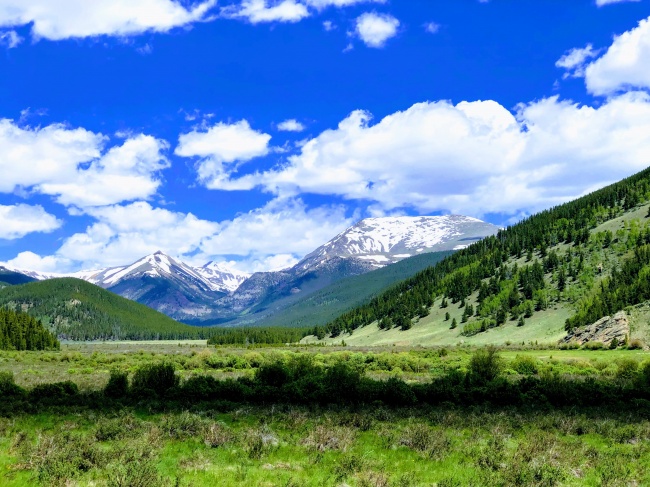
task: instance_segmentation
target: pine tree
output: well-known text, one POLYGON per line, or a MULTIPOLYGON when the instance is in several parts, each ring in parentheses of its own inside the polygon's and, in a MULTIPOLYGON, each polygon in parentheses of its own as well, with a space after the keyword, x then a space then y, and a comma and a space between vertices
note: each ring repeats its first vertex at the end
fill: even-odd
POLYGON ((452 322, 451 323, 450 329, 454 329, 457 328, 457 322, 456 318, 453 318, 452 322))

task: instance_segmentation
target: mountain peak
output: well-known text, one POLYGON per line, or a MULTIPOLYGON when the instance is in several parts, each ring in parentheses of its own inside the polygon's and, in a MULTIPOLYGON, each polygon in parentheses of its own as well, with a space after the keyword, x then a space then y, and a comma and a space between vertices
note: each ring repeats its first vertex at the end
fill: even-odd
POLYGON ((376 267, 380 267, 423 252, 450 250, 457 250, 498 231, 498 227, 474 218, 461 215, 444 215, 440 216, 407 216, 366 218, 358 222, 304 258, 298 265, 305 269, 321 265, 324 261, 336 257, 348 258, 353 257, 364 260, 376 267))

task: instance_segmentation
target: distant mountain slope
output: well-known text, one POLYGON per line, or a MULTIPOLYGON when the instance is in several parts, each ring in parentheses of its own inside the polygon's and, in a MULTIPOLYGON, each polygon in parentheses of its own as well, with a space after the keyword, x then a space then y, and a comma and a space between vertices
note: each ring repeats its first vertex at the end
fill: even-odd
POLYGON ((454 254, 356 308, 344 313, 314 333, 319 336, 336 337, 354 332, 347 342, 365 345, 416 339, 420 344, 427 335, 426 343, 488 342, 496 335, 511 341, 543 338, 556 341, 566 329, 582 326, 627 307, 641 305, 650 298, 650 214, 647 203, 650 199, 650 168, 631 177, 573 201, 542 212, 454 254), (531 323, 539 328, 530 335, 531 323))
POLYGON ((254 274, 231 294, 219 300, 212 316, 213 323, 256 323, 261 312, 267 320, 272 319, 272 315, 305 296, 318 291, 342 279, 363 274, 417 255, 438 250, 450 250, 459 248, 498 232, 498 227, 473 218, 452 215, 450 216, 368 218, 357 223, 308 255, 293 267, 280 271, 254 274))
POLYGON ((206 331, 180 323, 146 306, 124 298, 85 281, 74 278, 59 278, 3 288, 0 292, 0 305, 25 311, 35 318, 39 319, 59 337, 63 339, 83 340, 106 339, 175 339, 198 338, 207 336, 206 331))
POLYGON ((433 265, 452 253, 448 251, 440 252, 426 253, 409 258, 388 266, 363 274, 342 279, 311 293, 296 293, 273 302, 267 307, 243 316, 229 324, 233 326, 250 326, 311 327, 325 324, 343 312, 365 302, 372 297, 380 293, 395 283, 407 278, 428 267, 433 265))
POLYGON ((25 274, 10 270, 4 267, 0 266, 0 282, 2 282, 11 285, 25 284, 26 283, 35 281, 36 279, 25 274))

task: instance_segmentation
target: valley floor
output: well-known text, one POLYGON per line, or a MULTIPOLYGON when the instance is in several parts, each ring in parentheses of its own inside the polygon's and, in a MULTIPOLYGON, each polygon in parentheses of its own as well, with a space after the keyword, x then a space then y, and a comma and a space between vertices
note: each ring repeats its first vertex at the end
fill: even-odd
MULTIPOLYGON (((92 406, 38 406, 29 413, 22 409, 0 415, 0 484, 7 487, 32 485, 101 486, 350 486, 355 487, 478 486, 583 486, 650 485, 650 412, 645 405, 622 412, 604 408, 581 408, 554 409, 548 406, 522 408, 448 405, 390 408, 379 403, 362 406, 235 405, 230 403, 199 403, 180 407, 154 400, 124 406, 110 402, 92 406)), ((467 346, 430 348, 407 346, 375 347, 347 347, 207 348, 204 341, 177 342, 63 343, 61 352, 0 352, 0 374, 9 372, 22 387, 67 380, 77 383, 82 391, 99 391, 105 387, 111 368, 130 373, 147 364, 165 362, 173 365, 181 379, 209 375, 220 378, 252 376, 264 364, 307 356, 316 364, 329 367, 342 361, 374 379, 400 378, 409 383, 426 382, 455 370, 466 371, 475 348, 467 346)), ((629 380, 650 357, 644 350, 570 350, 523 348, 514 344, 501 350, 505 377, 556 376, 579 381, 589 378, 617 381, 629 380)))

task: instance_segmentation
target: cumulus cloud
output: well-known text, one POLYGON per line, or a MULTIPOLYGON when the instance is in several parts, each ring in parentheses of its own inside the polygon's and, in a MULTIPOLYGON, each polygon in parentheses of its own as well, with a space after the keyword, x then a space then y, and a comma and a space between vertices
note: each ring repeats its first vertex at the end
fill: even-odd
POLYGON ((71 263, 66 260, 54 255, 44 257, 30 251, 22 251, 14 258, 1 264, 9 268, 16 269, 40 272, 49 273, 67 272, 71 263))
POLYGON ((626 32, 619 36, 615 37, 612 44, 603 55, 585 68, 585 78, 588 91, 597 95, 606 95, 635 88, 650 89, 650 18, 639 22, 637 27, 626 32))
POLYGON ((115 205, 92 209, 88 212, 97 220, 83 232, 74 234, 66 239, 55 255, 60 261, 76 263, 77 268, 94 268, 127 264, 147 254, 160 250, 175 256, 179 256, 198 250, 202 240, 218 231, 220 224, 201 219, 190 213, 173 212, 165 209, 155 208, 146 202, 137 202, 126 205, 115 205))
POLYGON ((3 119, 0 123, 0 172, 4 175, 0 180, 0 192, 11 192, 18 188, 55 197, 61 204, 72 205, 82 208, 90 206, 107 205, 135 199, 145 199, 155 194, 161 182, 156 174, 170 165, 163 153, 167 146, 166 142, 144 134, 130 136, 119 146, 114 146, 105 152, 104 147, 109 140, 106 136, 88 131, 82 128, 73 129, 60 124, 55 124, 40 128, 20 127, 11 120, 3 119))
POLYGON ((69 272, 81 269, 94 269, 128 264, 159 249, 168 254, 199 265, 211 260, 218 261, 228 260, 230 266, 246 272, 265 271, 288 267, 294 264, 303 256, 334 236, 353 223, 355 217, 347 218, 344 206, 325 206, 309 209, 300 199, 276 199, 261 208, 239 215, 231 220, 216 222, 201 219, 190 213, 175 212, 153 207, 148 202, 137 202, 125 205, 114 205, 91 209, 87 212, 97 220, 83 231, 69 236, 52 256, 40 256, 31 252, 23 252, 6 264, 16 268, 52 272, 69 272))
POLYGON ((374 48, 382 48, 388 40, 396 35, 400 24, 399 20, 392 16, 387 14, 369 13, 364 13, 356 19, 356 23, 355 34, 368 46, 374 48))
POLYGON ((265 257, 281 254, 291 254, 295 257, 302 256, 316 248, 353 223, 352 219, 346 218, 344 205, 322 206, 310 209, 299 199, 275 199, 263 207, 238 216, 232 220, 221 222, 220 231, 203 242, 201 248, 206 255, 233 255, 252 258, 265 257))
POLYGON ((221 8, 221 14, 223 17, 236 19, 244 19, 253 24, 273 22, 297 22, 309 16, 309 11, 305 5, 294 0, 283 0, 279 2, 269 2, 266 0, 245 0, 239 5, 233 5, 221 8))
POLYGON ((555 64, 556 67, 565 69, 568 72, 564 74, 564 78, 570 77, 580 77, 584 76, 585 69, 585 65, 588 60, 597 56, 599 51, 593 49, 592 44, 588 44, 583 48, 574 48, 565 53, 555 64))
POLYGON ((0 239, 19 239, 30 233, 39 232, 48 233, 60 227, 63 223, 54 216, 46 212, 42 206, 38 205, 17 204, 15 205, 0 205, 0 239))
POLYGON ((305 130, 305 126, 301 123, 294 119, 289 119, 282 122, 277 125, 278 130, 282 131, 295 132, 301 132, 305 130))
POLYGON ((186 8, 187 2, 167 0, 59 0, 55 2, 50 0, 0 0, 0 27, 22 26, 30 24, 33 38, 43 38, 55 40, 90 37, 102 35, 117 36, 129 36, 149 32, 166 32, 173 28, 209 19, 209 12, 216 4, 216 0, 210 0, 194 3, 186 8))
POLYGON ((18 46, 24 39, 18 35, 15 30, 10 30, 5 32, 0 32, 0 46, 4 46, 10 49, 18 46))
POLYGON ((213 187, 221 189, 262 187, 266 190, 286 197, 303 193, 337 195, 348 199, 374 202, 386 211, 409 206, 422 213, 443 210, 479 216, 493 212, 513 214, 522 210, 535 211, 563 202, 645 168, 650 160, 650 97, 644 93, 635 92, 610 99, 599 107, 584 106, 553 97, 520 106, 515 115, 495 101, 462 102, 455 105, 445 101, 416 104, 404 111, 391 114, 373 125, 368 112, 356 111, 342 121, 336 129, 327 130, 304 144, 299 154, 292 156, 280 167, 266 172, 249 174, 233 180, 223 179, 213 187))
POLYGON ((200 157, 197 167, 199 180, 208 187, 214 187, 225 178, 228 173, 236 169, 239 163, 249 161, 254 158, 264 156, 269 153, 269 143, 271 136, 267 134, 253 130, 245 119, 234 124, 218 123, 205 131, 198 129, 180 136, 178 145, 174 153, 183 157, 200 157))

